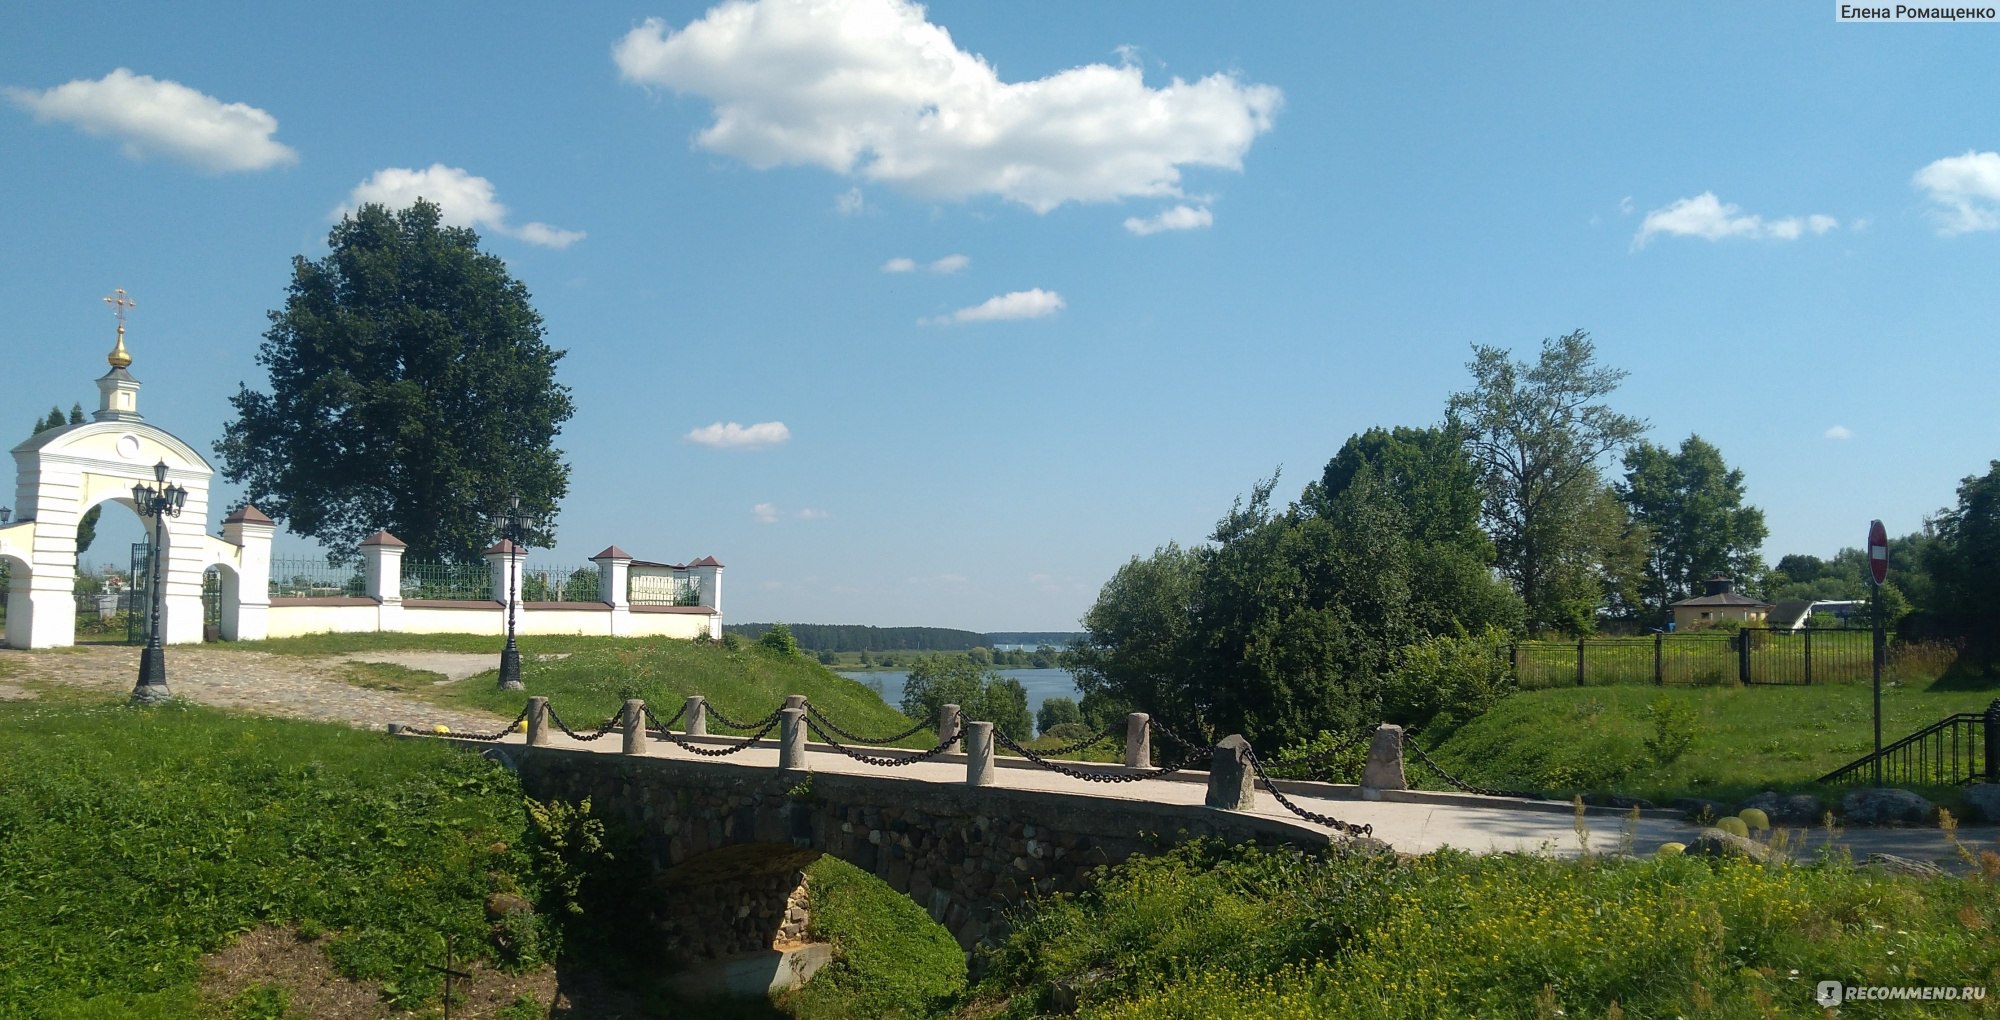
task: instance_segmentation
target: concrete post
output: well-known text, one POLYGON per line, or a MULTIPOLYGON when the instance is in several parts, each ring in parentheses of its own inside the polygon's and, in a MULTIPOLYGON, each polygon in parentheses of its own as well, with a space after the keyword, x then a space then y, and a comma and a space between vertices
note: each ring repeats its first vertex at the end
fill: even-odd
POLYGON ((1129 714, 1126 741, 1124 765, 1131 768, 1145 768, 1151 766, 1149 713, 1134 712, 1129 714))
POLYGON ((805 709, 808 699, 805 695, 794 694, 787 696, 783 707, 787 709, 805 709))
POLYGON ((938 724, 938 734, 941 740, 952 736, 951 745, 946 749, 946 753, 960 753, 964 745, 963 734, 953 737, 959 730, 961 722, 961 708, 955 704, 940 705, 938 724))
POLYGON ((611 608, 608 631, 611 636, 627 636, 631 630, 629 587, 630 555, 615 545, 611 545, 591 559, 599 571, 599 599, 611 608))
POLYGON ((980 721, 965 723, 965 742, 967 757, 967 784, 976 786, 993 785, 995 781, 993 723, 980 721))
POLYGON ((781 739, 779 768, 785 770, 804 770, 806 766, 806 728, 804 724, 805 709, 788 707, 781 710, 781 739))
POLYGON ((1402 726, 1384 723, 1379 726, 1372 738, 1361 781, 1361 796, 1367 800, 1380 800, 1382 790, 1407 790, 1403 759, 1403 730, 1402 726))
POLYGON ((707 735, 706 722, 707 711, 704 695, 692 695, 686 699, 683 712, 684 734, 691 737, 707 735))
POLYGON ((715 610, 718 618, 722 611, 722 579, 723 565, 712 556, 707 556, 689 565, 700 586, 699 597, 699 604, 715 610))
MULTIPOLYGON (((484 557, 489 567, 491 581, 490 590, 493 601, 505 604, 509 601, 509 586, 513 589, 512 600, 517 607, 523 601, 524 575, 523 567, 526 557, 526 550, 507 539, 503 539, 485 551, 484 557), (510 572, 510 559, 513 567, 510 572)), ((505 624, 503 619, 501 626, 503 633, 505 624)))
POLYGON ((623 717, 623 752, 627 754, 645 754, 648 746, 648 736, 644 727, 644 701, 640 699, 628 699, 624 702, 623 717))
POLYGON ((238 547, 238 569, 235 581, 235 598, 229 599, 225 587, 225 604, 221 623, 222 637, 226 640, 256 640, 265 638, 268 633, 270 551, 276 525, 254 506, 246 504, 225 518, 222 527, 223 540, 238 547))
POLYGON ((528 699, 527 726, 527 744, 531 746, 545 746, 548 742, 548 698, 543 696, 535 696, 528 699))
POLYGON ((1250 745, 1241 735, 1231 734, 1218 742, 1213 751, 1213 759, 1205 801, 1207 806, 1231 810, 1246 811, 1254 808, 1254 789, 1255 775, 1249 763, 1250 745))
POLYGON ((359 549, 362 559, 365 587, 364 594, 380 603, 398 603, 402 602, 400 570, 406 547, 402 541, 388 531, 379 531, 361 542, 359 549))

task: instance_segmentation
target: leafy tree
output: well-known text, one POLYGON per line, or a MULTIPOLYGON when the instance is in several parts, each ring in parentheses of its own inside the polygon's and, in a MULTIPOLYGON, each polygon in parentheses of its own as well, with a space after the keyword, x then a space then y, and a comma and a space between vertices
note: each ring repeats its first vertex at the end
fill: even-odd
MULTIPOLYGON (((472 229, 441 226, 438 206, 422 200, 399 212, 368 204, 333 227, 325 259, 295 257, 285 307, 274 312, 256 360, 271 373, 269 394, 242 387, 231 400, 237 414, 215 446, 226 479, 245 484, 245 496, 294 532, 346 550, 377 529, 389 529, 407 543, 410 559, 474 562, 493 537, 488 516, 515 496, 546 523, 566 492, 568 468, 552 443, 573 412, 569 391, 554 379, 561 352, 546 345, 541 318, 501 260, 480 250, 472 229)), ((530 531, 530 545, 551 545, 554 531, 545 523, 530 531)))
POLYGON ((944 656, 924 656, 911 666, 904 687, 900 710, 914 719, 934 720, 944 704, 958 704, 965 721, 992 721, 996 730, 1019 742, 1033 737, 1034 719, 1028 711, 1026 689, 1017 681, 1000 675, 997 670, 974 662, 969 656, 963 654, 944 656))
MULTIPOLYGON (((80 404, 73 405, 66 419, 59 407, 52 407, 48 415, 37 421, 31 436, 53 429, 82 423, 86 420, 80 404)), ((102 504, 89 508, 79 521, 76 538, 76 553, 79 558, 93 544, 97 526, 102 516, 102 504)))
POLYGON ((1762 571, 1758 550, 1767 535, 1762 510, 1744 503, 1744 472, 1729 468, 1715 446, 1692 434, 1675 451, 1644 441, 1625 451, 1625 480, 1614 488, 1634 520, 1645 528, 1647 538, 1640 598, 1664 620, 1669 603, 1698 593, 1702 580, 1719 573, 1748 583, 1762 571))
POLYGON ((1504 349, 1476 344, 1468 367, 1474 378, 1473 388, 1450 396, 1447 420, 1461 433, 1481 473, 1484 521, 1497 547, 1497 567, 1523 597, 1529 630, 1588 629, 1590 616, 1579 619, 1576 606, 1596 604, 1602 593, 1601 566, 1588 562, 1601 546, 1602 489, 1599 461, 1633 443, 1646 426, 1642 420, 1619 414, 1603 402, 1627 373, 1596 364, 1594 345, 1585 331, 1544 341, 1536 364, 1514 361, 1504 349))
MULTIPOLYGON (((1958 505, 1941 509, 1932 521, 1936 539, 1924 558, 1935 587, 1934 613, 1967 640, 1967 649, 1977 661, 1989 666, 2000 660, 2000 460, 1994 460, 1986 474, 1964 477, 1957 491, 1958 505)), ((1895 550, 1891 548, 1893 570, 1895 550)))
POLYGON ((1047 734, 1056 726, 1066 724, 1081 724, 1083 717, 1075 700, 1065 696, 1053 696, 1044 700, 1036 715, 1037 728, 1040 733, 1047 734))
POLYGON ((787 626, 782 623, 774 623, 759 639, 759 645, 764 648, 788 656, 800 655, 800 647, 787 626))

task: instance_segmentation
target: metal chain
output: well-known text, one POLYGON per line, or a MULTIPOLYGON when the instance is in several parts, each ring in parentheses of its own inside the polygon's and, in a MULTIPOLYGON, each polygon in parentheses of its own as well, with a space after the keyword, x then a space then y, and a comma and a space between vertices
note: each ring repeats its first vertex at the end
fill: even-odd
POLYGON ((548 708, 549 720, 558 728, 574 740, 585 742, 594 741, 606 735, 621 722, 623 713, 622 707, 592 733, 585 735, 570 729, 563 721, 551 703, 548 708))
POLYGON ((708 757, 722 757, 734 754, 755 745, 766 737, 770 731, 778 726, 780 720, 774 716, 757 732, 743 739, 740 743, 719 749, 711 749, 693 745, 686 737, 674 733, 670 730, 664 732, 664 737, 683 749, 698 755, 708 757))
MULTIPOLYGON (((866 745, 887 745, 914 735, 927 727, 928 723, 920 721, 901 733, 881 738, 867 738, 851 732, 835 723, 808 700, 806 707, 811 716, 827 729, 851 741, 866 745)), ((835 743, 829 738, 828 743, 835 743)))
POLYGON ((1543 799, 1540 794, 1518 791, 1495 789, 1476 786, 1463 781, 1452 775, 1440 766, 1415 742, 1405 739, 1403 746, 1415 752, 1418 760, 1448 784, 1462 791, 1479 795, 1533 799, 1543 799))
POLYGON ((1157 732, 1171 742, 1178 744, 1192 753, 1196 753, 1210 749, 1193 743, 1178 735, 1156 719, 1149 716, 1148 721, 1149 728, 1157 732))
POLYGON ((477 741, 490 742, 500 740, 512 732, 527 716, 527 709, 524 707, 521 713, 501 730, 491 734, 438 733, 412 729, 404 729, 399 732, 428 736, 477 741))
POLYGON ((751 730, 768 729, 769 724, 779 721, 784 705, 772 710, 768 715, 757 721, 748 723, 734 721, 719 711, 711 704, 706 704, 708 718, 729 728, 741 730, 751 730))
POLYGON ((1045 757, 1057 757, 1079 751, 1117 736, 1120 728, 1114 725, 1095 735, 1059 747, 1038 752, 1045 757))
POLYGON ((812 718, 807 718, 807 724, 810 731, 816 733, 827 743, 845 755, 863 763, 880 767, 899 767, 928 761, 946 752, 952 744, 960 738, 962 731, 942 740, 932 748, 906 757, 892 757, 868 755, 848 748, 835 739, 812 718))
POLYGON ((1372 836, 1372 824, 1356 825, 1300 807, 1294 803, 1281 792, 1265 771, 1263 766, 1253 750, 1246 747, 1245 752, 1255 774, 1279 804, 1296 815, 1309 821, 1328 827, 1352 837, 1372 836))
POLYGON ((680 721, 686 710, 686 705, 684 701, 681 707, 671 718, 663 722, 656 716, 649 704, 642 705, 643 717, 653 728, 664 733, 675 723, 680 721))
POLYGON ((1091 782, 1120 783, 1165 777, 1186 768, 1200 758, 1199 754, 1191 755, 1186 759, 1172 766, 1140 772, 1120 774, 1073 768, 1047 759, 1040 754, 1024 747, 996 728, 992 733, 997 742, 1043 768, 1071 777, 1091 782))

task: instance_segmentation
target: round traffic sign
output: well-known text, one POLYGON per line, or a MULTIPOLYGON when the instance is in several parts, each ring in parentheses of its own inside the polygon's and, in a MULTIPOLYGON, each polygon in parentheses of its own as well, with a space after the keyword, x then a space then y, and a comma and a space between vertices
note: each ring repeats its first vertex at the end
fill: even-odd
POLYGON ((1875 583, 1880 585, 1886 578, 1888 559, 1888 548, 1886 531, 1882 522, 1878 519, 1871 522, 1868 543, 1869 566, 1875 583))

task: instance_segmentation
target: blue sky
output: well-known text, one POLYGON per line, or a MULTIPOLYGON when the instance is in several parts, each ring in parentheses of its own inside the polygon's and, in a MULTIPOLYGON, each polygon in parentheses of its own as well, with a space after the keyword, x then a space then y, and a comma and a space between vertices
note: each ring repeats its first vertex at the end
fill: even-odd
MULTIPOLYGON (((2000 451, 1995 269, 2000 231, 2000 127, 1989 109, 2000 24, 1837 24, 1832 3, 1667 5, 867 3, 809 6, 758 4, 11 5, 0 11, 0 416, 21 431, 51 403, 92 405, 114 323, 99 297, 123 286, 138 300, 129 331, 145 414, 204 450, 220 432, 238 382, 266 385, 253 356, 297 254, 320 257, 334 211, 364 199, 440 198, 530 288, 579 409, 560 440, 574 471, 550 563, 576 563, 611 542, 649 559, 721 558, 730 619, 1069 630, 1117 565, 1166 541, 1197 542, 1235 496, 1281 465, 1290 496, 1353 434, 1370 426, 1436 422, 1476 342, 1531 352, 1542 338, 1588 328, 1604 361, 1632 373, 1614 401, 1669 446, 1696 430, 1741 468, 1772 529, 1766 557, 1860 545, 1871 517, 1910 532, 2000 451)), ((110 513, 105 550, 138 537, 130 514, 110 513)))

